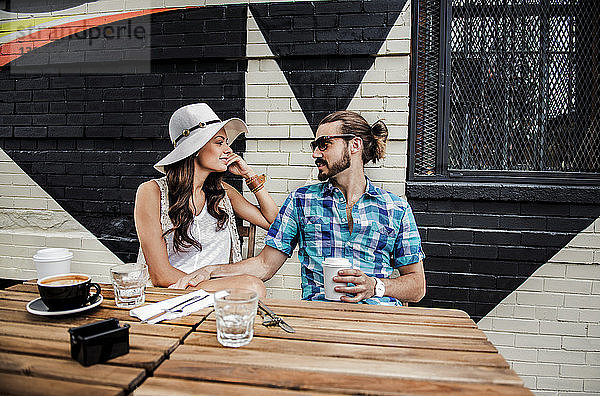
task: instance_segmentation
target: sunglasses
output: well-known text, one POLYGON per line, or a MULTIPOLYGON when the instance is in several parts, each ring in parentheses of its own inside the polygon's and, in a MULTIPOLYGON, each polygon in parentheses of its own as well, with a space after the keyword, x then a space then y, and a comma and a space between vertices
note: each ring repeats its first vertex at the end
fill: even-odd
POLYGON ((331 143, 331 139, 338 138, 351 139, 357 136, 353 134, 339 134, 337 135, 325 135, 318 138, 311 142, 310 146, 313 152, 314 152, 317 147, 321 151, 325 151, 330 143, 331 143))

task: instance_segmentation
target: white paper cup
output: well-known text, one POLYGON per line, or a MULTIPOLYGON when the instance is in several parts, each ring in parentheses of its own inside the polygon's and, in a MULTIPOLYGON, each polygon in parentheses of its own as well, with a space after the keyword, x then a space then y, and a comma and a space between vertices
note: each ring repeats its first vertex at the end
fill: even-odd
POLYGON ((53 275, 71 273, 71 261, 74 254, 65 248, 48 248, 39 250, 37 252, 33 257, 37 272, 37 278, 40 279, 53 275))
POLYGON ((333 281, 333 277, 337 276, 339 269, 351 269, 352 266, 348 259, 342 258, 326 258, 322 264, 324 280, 325 296, 326 299, 336 301, 341 301, 340 297, 346 294, 334 291, 334 286, 341 285, 346 285, 348 284, 338 283, 333 281))

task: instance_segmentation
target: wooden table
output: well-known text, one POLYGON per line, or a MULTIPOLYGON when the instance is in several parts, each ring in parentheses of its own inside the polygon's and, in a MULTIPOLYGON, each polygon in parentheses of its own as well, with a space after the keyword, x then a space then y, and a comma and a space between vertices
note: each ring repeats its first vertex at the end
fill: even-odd
MULTIPOLYGON (((0 290, 0 393, 60 395, 91 390, 94 395, 117 395, 131 392, 135 395, 241 394, 372 394, 488 394, 509 395, 530 394, 520 379, 470 318, 463 311, 411 307, 393 308, 351 304, 277 300, 265 300, 266 304, 297 330, 291 335, 276 327, 264 327, 258 319, 255 325, 255 337, 249 345, 239 348, 224 348, 216 340, 215 316, 206 309, 189 316, 155 325, 144 325, 129 317, 127 310, 114 307, 112 288, 103 284, 104 301, 100 307, 77 316, 59 318, 34 316, 25 311, 26 303, 37 297, 37 287, 31 283, 0 290), (111 317, 130 324, 130 354, 86 368, 70 358, 68 328, 111 317)), ((148 288, 147 301, 158 301, 183 292, 170 289, 148 288)))

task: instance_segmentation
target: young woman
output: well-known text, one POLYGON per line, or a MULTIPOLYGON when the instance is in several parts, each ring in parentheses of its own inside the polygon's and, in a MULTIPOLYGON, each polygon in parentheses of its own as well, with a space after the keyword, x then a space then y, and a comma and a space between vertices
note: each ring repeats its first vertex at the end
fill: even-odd
MULTIPOLYGON (((185 106, 174 112, 169 123, 170 138, 176 148, 156 164, 154 168, 167 175, 162 178, 148 181, 139 186, 136 197, 134 213, 136 228, 140 244, 138 262, 147 262, 152 283, 156 286, 182 288, 190 287, 187 274, 207 265, 241 261, 240 248, 235 219, 235 215, 267 230, 276 217, 278 208, 264 187, 264 175, 257 176, 244 160, 231 150, 230 145, 239 134, 247 132, 246 124, 236 117, 222 122, 207 104, 199 103, 185 106), (259 207, 254 206, 235 189, 222 181, 225 170, 243 177, 258 201, 259 207)), ((265 294, 265 287, 260 279, 247 275, 240 275, 232 278, 212 279, 200 283, 195 287, 210 291, 234 287, 239 287, 256 290, 262 298, 265 294)))

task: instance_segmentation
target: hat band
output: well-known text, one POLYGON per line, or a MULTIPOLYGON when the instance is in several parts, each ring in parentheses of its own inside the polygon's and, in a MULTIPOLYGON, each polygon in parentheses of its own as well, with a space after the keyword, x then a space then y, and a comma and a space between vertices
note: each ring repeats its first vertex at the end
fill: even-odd
POLYGON ((183 130, 181 135, 176 138, 173 142, 174 147, 176 147, 179 140, 190 135, 190 133, 197 129, 202 128, 204 128, 209 125, 212 124, 222 122, 218 119, 214 120, 213 120, 205 122, 200 122, 196 125, 188 129, 183 130))

